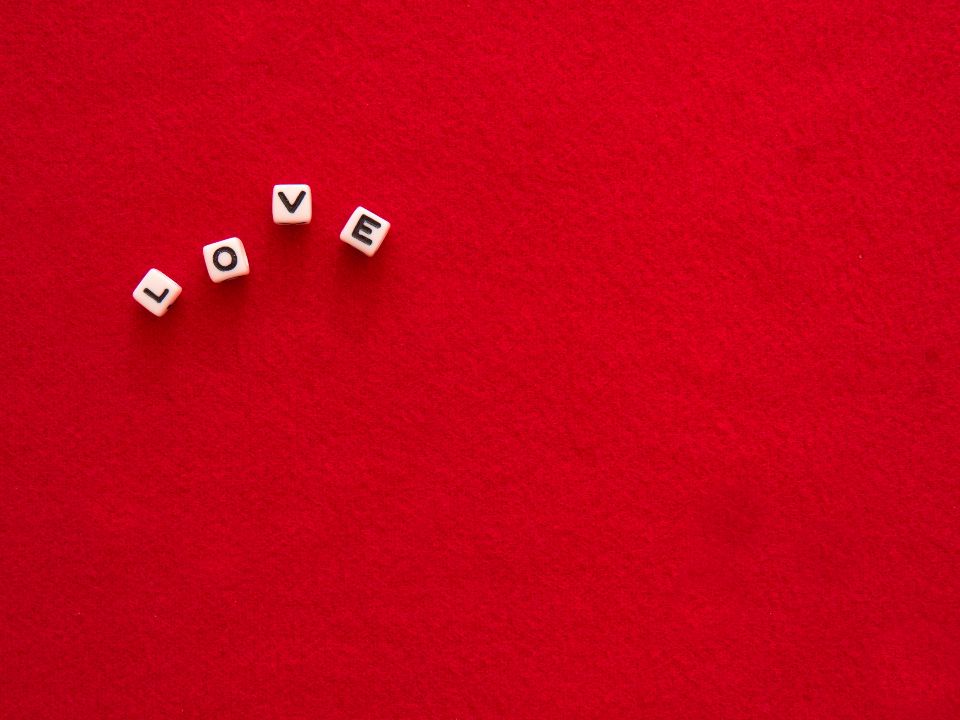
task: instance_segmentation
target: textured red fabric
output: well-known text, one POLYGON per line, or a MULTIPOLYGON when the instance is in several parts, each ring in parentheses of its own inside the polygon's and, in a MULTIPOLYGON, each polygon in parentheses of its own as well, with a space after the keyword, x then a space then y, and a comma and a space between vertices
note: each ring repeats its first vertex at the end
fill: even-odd
POLYGON ((0 715, 4 718, 955 718, 960 716, 960 294, 960 83, 956 1, 709 2, 287 3, 4 3, 0 47, 2 397, 0 541, 0 715), (394 223, 381 251, 371 260, 337 240, 344 221, 360 203, 394 223), (247 245, 250 276, 214 286, 205 273, 201 246, 237 234, 247 245), (297 229, 272 225, 270 188, 286 181, 312 184, 314 223, 297 229), (151 265, 175 278, 185 290, 166 318, 150 317, 129 295, 151 265))

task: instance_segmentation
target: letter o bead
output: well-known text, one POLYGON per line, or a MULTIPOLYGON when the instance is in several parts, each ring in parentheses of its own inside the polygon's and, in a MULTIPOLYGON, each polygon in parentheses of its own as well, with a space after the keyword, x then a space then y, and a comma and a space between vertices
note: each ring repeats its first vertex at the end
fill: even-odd
POLYGON ((203 254, 209 277, 216 284, 232 278, 249 274, 249 264, 244 247, 239 238, 234 237, 218 242, 209 244, 203 247, 203 254))

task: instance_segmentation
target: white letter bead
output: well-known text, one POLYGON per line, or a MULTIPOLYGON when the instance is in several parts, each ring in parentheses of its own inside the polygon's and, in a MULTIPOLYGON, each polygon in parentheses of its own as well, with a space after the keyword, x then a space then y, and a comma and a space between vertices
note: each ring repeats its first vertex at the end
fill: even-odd
POLYGON ((133 298, 151 313, 159 317, 164 315, 181 293, 182 289, 175 281, 157 269, 150 269, 139 283, 133 293, 133 298))
POLYGON ((203 246, 203 254, 209 276, 212 281, 218 283, 233 278, 249 274, 249 265, 243 244, 239 238, 235 237, 203 246))
POLYGON ((390 223, 381 217, 362 207, 358 207, 353 213, 340 234, 340 239, 369 256, 374 255, 390 229, 390 223))
POLYGON ((309 185, 303 184, 279 184, 274 186, 273 191, 272 207, 273 219, 276 224, 305 224, 310 223, 312 216, 312 206, 311 191, 309 185))

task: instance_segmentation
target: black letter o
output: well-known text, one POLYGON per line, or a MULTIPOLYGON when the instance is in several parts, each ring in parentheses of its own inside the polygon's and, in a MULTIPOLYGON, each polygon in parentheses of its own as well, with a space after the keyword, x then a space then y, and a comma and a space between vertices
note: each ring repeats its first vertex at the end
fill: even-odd
POLYGON ((212 257, 213 263, 216 268, 221 271, 228 271, 236 267, 238 263, 238 258, 236 253, 232 248, 225 246, 215 249, 212 257), (231 257, 231 262, 227 265, 222 265, 219 260, 220 253, 228 253, 231 257))

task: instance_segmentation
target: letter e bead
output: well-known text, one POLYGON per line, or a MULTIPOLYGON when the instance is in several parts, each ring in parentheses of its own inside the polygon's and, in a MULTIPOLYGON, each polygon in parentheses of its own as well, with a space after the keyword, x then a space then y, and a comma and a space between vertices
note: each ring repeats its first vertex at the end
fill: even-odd
POLYGON ((358 207, 353 213, 340 234, 340 239, 369 256, 374 255, 390 229, 390 223, 381 217, 362 207, 358 207))

